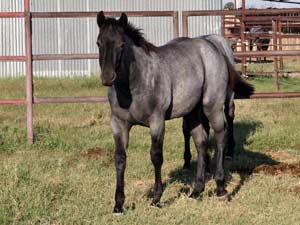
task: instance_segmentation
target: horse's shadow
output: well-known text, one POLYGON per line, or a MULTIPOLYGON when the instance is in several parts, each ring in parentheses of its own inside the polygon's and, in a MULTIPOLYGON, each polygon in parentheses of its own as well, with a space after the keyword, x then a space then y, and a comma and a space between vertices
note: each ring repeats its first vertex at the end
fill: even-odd
MULTIPOLYGON (((246 122, 236 122, 234 125, 234 134, 236 143, 234 159, 231 161, 225 161, 225 165, 226 183, 228 183, 233 179, 232 174, 234 173, 238 173, 240 177, 238 184, 236 184, 230 194, 231 198, 235 196, 251 175, 254 168, 260 165, 266 164, 267 165, 274 165, 279 163, 267 155, 259 152, 248 151, 245 147, 245 143, 251 144, 251 135, 258 129, 262 127, 262 123, 258 121, 246 122)), ((169 178, 164 184, 165 187, 175 182, 184 184, 180 189, 178 194, 184 194, 188 195, 191 191, 191 187, 194 182, 195 177, 196 173, 196 167, 197 161, 194 160, 191 162, 192 168, 190 171, 184 171, 182 168, 183 162, 180 166, 169 173, 169 178)), ((214 145, 213 137, 211 137, 209 143, 212 155, 210 162, 210 172, 207 176, 207 181, 213 177, 215 165, 214 154, 214 145)), ((149 190, 148 197, 152 196, 153 192, 149 190)), ((213 190, 207 194, 213 195, 213 190)), ((193 158, 197 158, 195 153, 193 158)))

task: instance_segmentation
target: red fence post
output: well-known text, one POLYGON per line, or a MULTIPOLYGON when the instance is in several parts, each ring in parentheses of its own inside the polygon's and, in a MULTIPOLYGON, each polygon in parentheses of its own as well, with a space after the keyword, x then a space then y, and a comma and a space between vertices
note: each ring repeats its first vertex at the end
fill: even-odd
POLYGON ((182 29, 183 35, 184 37, 188 37, 188 12, 184 11, 182 13, 182 29))
POLYGON ((28 142, 33 145, 33 91, 33 84, 32 63, 32 30, 30 6, 30 0, 24 0, 25 23, 25 41, 26 63, 26 89, 27 111, 27 134, 28 142))
MULTIPOLYGON (((280 18, 278 22, 278 27, 277 31, 279 36, 279 50, 281 51, 283 50, 282 35, 282 22, 280 18)), ((283 72, 284 68, 283 61, 283 57, 280 57, 280 71, 283 72)))
POLYGON ((178 11, 174 11, 173 14, 173 34, 174 38, 180 37, 179 36, 179 26, 178 15, 178 11))
MULTIPOLYGON (((279 89, 279 80, 278 63, 278 58, 276 55, 274 58, 274 66, 275 84, 276 90, 278 93, 279 89)), ((274 21, 273 19, 272 24, 273 40, 273 47, 274 49, 272 50, 276 51, 278 50, 277 45, 277 21, 274 21)))
MULTIPOLYGON (((246 30, 245 27, 246 7, 246 5, 245 0, 243 0, 242 3, 242 15, 240 23, 240 28, 241 44, 242 52, 246 52, 246 47, 245 30, 246 30)), ((242 59, 242 74, 245 78, 247 75, 247 59, 248 58, 244 57, 242 59)))

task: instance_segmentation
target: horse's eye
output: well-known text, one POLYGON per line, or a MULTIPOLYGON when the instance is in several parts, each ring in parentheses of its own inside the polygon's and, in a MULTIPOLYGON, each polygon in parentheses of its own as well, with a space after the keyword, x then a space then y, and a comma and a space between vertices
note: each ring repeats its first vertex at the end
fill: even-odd
POLYGON ((101 47, 101 45, 100 41, 97 41, 96 43, 99 48, 101 47))

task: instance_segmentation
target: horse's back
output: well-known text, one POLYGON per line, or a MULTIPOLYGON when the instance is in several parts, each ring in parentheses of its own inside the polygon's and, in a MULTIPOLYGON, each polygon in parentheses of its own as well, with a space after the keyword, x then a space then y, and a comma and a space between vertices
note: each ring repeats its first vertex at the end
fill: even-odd
POLYGON ((228 58, 229 62, 233 65, 235 64, 234 59, 233 53, 230 42, 225 38, 223 36, 212 34, 214 35, 207 35, 198 37, 198 38, 202 38, 213 43, 222 53, 223 54, 228 58))
POLYGON ((178 117, 190 111, 201 101, 204 103, 211 104, 214 102, 224 102, 226 94, 228 80, 228 76, 223 74, 228 72, 227 71, 226 61, 224 60, 224 56, 220 54, 219 50, 207 40, 196 38, 191 39, 183 38, 177 40, 177 39, 162 47, 161 51, 163 60, 163 65, 169 68, 167 76, 170 76, 172 88, 172 108, 171 117, 178 117))

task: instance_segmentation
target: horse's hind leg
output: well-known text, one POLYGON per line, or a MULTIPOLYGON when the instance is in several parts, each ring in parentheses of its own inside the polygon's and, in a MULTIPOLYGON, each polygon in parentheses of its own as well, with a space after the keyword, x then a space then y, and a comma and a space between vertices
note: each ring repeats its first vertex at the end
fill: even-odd
POLYGON ((208 106, 208 107, 204 106, 203 110, 208 119, 211 124, 212 128, 214 129, 216 141, 217 149, 216 165, 215 178, 214 176, 217 186, 217 196, 221 197, 226 195, 227 193, 225 186, 224 162, 225 132, 223 112, 223 104, 216 104, 212 107, 208 106))
POLYGON ((126 166, 126 150, 128 143, 129 131, 131 126, 125 121, 119 119, 113 116, 112 115, 111 122, 111 126, 115 142, 115 163, 117 179, 116 185, 115 200, 115 204, 113 212, 116 213, 122 213, 123 211, 123 206, 125 198, 124 187, 124 174, 126 166))
POLYGON ((191 165, 190 163, 192 156, 191 157, 190 142, 191 135, 190 134, 190 130, 189 130, 187 125, 185 119, 183 119, 182 129, 184 136, 184 147, 185 145, 184 154, 184 164, 183 169, 185 170, 189 170, 191 169, 191 165))
POLYGON ((227 94, 227 97, 225 103, 224 111, 227 123, 226 135, 227 141, 227 148, 226 157, 233 158, 234 154, 235 143, 234 136, 234 129, 233 124, 235 113, 234 97, 234 93, 233 92, 229 90, 227 94))
POLYGON ((208 142, 208 138, 209 126, 208 121, 204 115, 197 110, 195 110, 192 112, 184 118, 187 126, 190 131, 191 137, 192 135, 197 150, 198 156, 197 165, 197 169, 194 189, 190 197, 196 198, 197 197, 204 191, 205 187, 205 180, 206 164, 207 154, 208 142))
POLYGON ((151 160, 154 166, 155 172, 154 196, 151 205, 158 206, 163 192, 163 188, 161 176, 161 169, 163 162, 163 145, 165 126, 164 117, 154 116, 151 120, 150 124, 151 138, 151 160))

